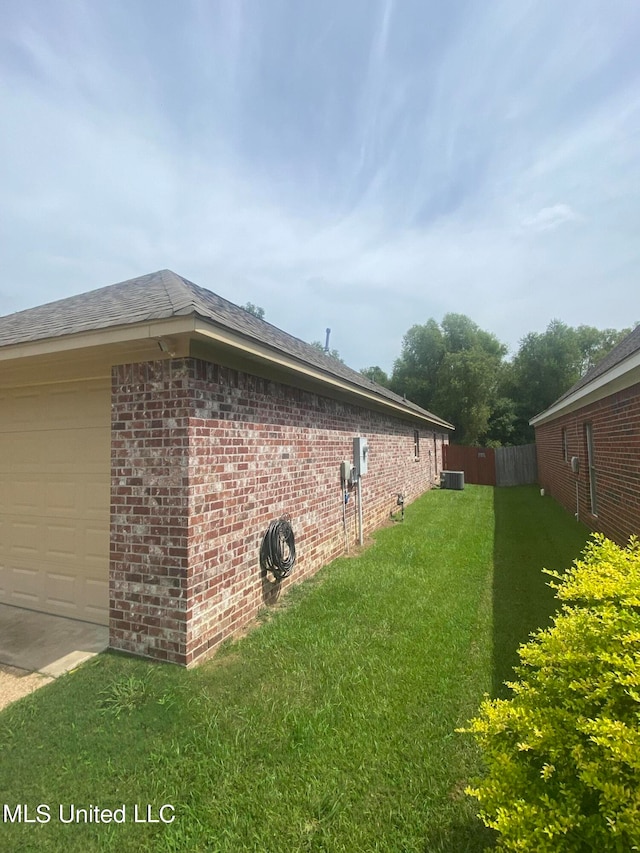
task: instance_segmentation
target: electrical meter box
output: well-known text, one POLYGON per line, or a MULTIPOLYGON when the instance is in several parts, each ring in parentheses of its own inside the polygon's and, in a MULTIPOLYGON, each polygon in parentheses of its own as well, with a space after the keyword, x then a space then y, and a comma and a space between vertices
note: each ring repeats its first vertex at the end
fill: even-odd
POLYGON ((342 483, 347 484, 352 480, 352 467, 351 461, 345 460, 341 462, 340 470, 342 483))
POLYGON ((362 437, 355 437, 353 440, 353 449, 355 473, 356 478, 360 477, 366 474, 368 469, 368 455, 369 451, 367 439, 362 437))

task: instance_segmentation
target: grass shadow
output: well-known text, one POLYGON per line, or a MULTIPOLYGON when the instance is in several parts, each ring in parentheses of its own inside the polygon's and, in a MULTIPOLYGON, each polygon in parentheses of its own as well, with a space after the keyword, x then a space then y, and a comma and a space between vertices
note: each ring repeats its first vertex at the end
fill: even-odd
POLYGON ((497 835, 495 831, 484 826, 479 819, 461 815, 459 819, 450 820, 449 826, 430 832, 425 841, 424 853, 478 853, 494 848, 497 835))
POLYGON ((580 554, 591 532, 549 496, 542 497, 537 485, 494 488, 494 518, 493 640, 492 693, 493 697, 507 697, 510 693, 503 681, 513 679, 513 666, 518 663, 518 646, 527 641, 531 633, 548 625, 557 608, 553 590, 548 587, 549 578, 541 572, 543 568, 565 571, 580 554))

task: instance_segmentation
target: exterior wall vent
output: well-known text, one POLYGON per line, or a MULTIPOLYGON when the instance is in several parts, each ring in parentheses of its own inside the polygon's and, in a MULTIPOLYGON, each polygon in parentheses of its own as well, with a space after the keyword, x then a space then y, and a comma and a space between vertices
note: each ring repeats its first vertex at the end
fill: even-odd
POLYGON ((441 472, 440 477, 440 487, 445 489, 464 490, 464 471, 445 471, 447 470, 441 472))

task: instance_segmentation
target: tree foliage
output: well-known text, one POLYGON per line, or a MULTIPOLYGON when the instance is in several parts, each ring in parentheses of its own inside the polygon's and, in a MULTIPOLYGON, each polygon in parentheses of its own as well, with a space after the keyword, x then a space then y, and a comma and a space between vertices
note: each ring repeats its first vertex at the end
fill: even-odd
POLYGON ((344 364, 344 359, 342 359, 338 350, 333 347, 327 352, 324 345, 320 341, 316 340, 311 342, 311 346, 312 346, 319 351, 344 364))
POLYGON ((378 365, 360 369, 360 373, 367 378, 385 387, 389 387, 390 380, 388 374, 382 369, 378 365))
POLYGON ((497 379, 507 349, 495 336, 481 329, 466 315, 451 313, 445 316, 440 324, 431 318, 425 325, 412 327, 404 337, 401 357, 395 362, 391 382, 392 389, 454 424, 457 430, 456 438, 459 443, 476 444, 486 433, 498 392, 497 379))
MULTIPOLYGON (((558 320, 552 320, 544 332, 526 334, 512 360, 506 361, 507 348, 492 334, 481 329, 467 315, 450 313, 439 323, 431 317, 425 324, 412 326, 404 336, 401 354, 395 363, 388 387, 454 424, 456 443, 494 446, 530 443, 535 438, 529 420, 560 397, 587 371, 600 361, 630 330, 599 329, 584 325, 573 328, 558 320)), ((384 378, 381 368, 370 368, 364 374, 374 378, 377 369, 384 378)))
POLYGON ((509 378, 508 394, 516 402, 516 434, 520 444, 533 440, 533 430, 528 424, 529 419, 545 409, 563 394, 630 332, 630 328, 619 331, 612 329, 599 330, 594 327, 583 325, 573 328, 554 318, 543 333, 529 333, 521 341, 519 350, 513 360, 509 378))
POLYGON ((244 310, 260 319, 264 319, 265 311, 262 307, 255 305, 248 301, 245 305, 241 306, 244 310))

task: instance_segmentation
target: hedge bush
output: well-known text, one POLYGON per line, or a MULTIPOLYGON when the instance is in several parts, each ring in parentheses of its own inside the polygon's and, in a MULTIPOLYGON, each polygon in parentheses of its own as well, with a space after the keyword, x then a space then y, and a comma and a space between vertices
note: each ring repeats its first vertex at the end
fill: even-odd
POLYGON ((467 729, 482 747, 487 776, 473 782, 467 793, 479 800, 482 822, 498 831, 498 849, 542 853, 582 853, 588 851, 627 853, 640 849, 640 543, 634 537, 624 549, 597 533, 592 536, 581 557, 565 575, 545 570, 562 606, 548 629, 537 632, 519 651, 521 664, 514 669, 518 680, 508 684, 514 694, 509 700, 485 700, 467 729))

